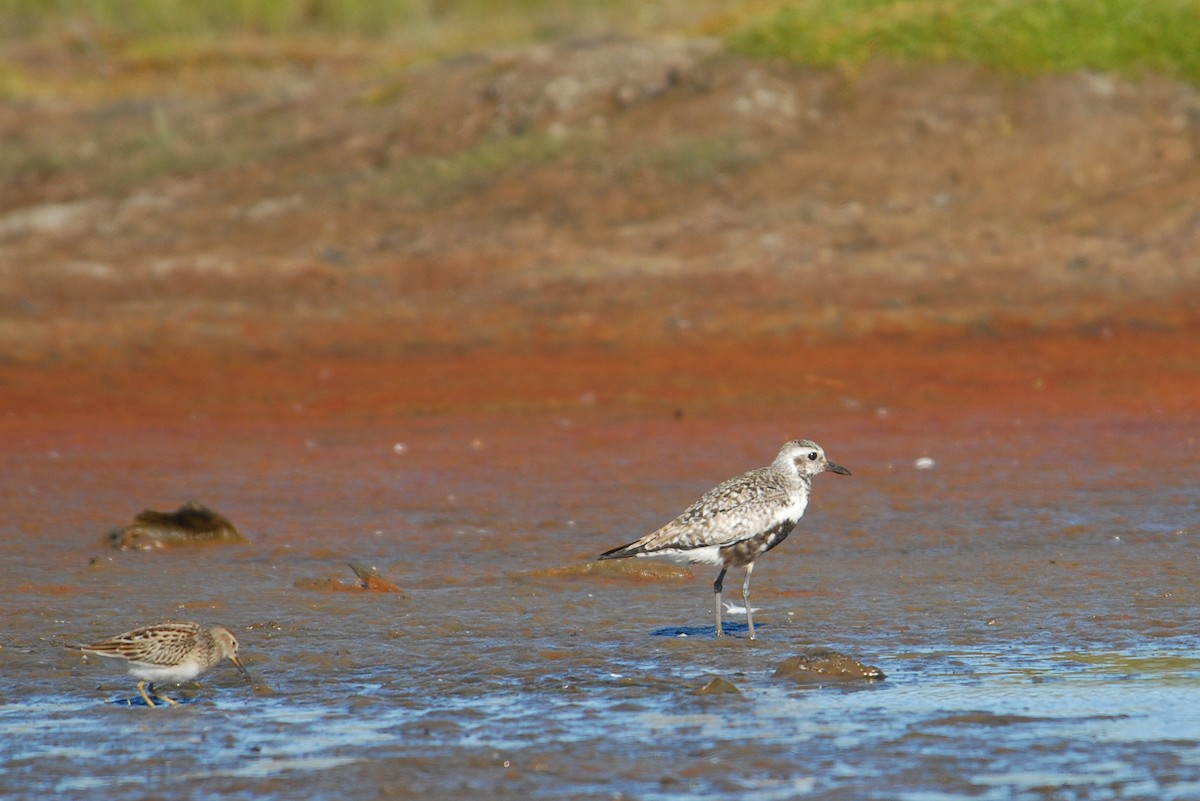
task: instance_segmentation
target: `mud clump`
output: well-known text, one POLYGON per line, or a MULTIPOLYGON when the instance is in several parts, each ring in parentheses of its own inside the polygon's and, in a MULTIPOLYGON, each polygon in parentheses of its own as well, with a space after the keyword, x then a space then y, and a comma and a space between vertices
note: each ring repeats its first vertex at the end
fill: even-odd
POLYGON ((379 574, 378 567, 350 562, 349 566, 356 576, 358 581, 351 583, 331 578, 299 578, 294 581, 293 586, 298 589, 330 592, 353 591, 360 591, 405 594, 403 590, 393 582, 379 574))
POLYGON ((831 649, 818 647, 806 649, 803 653, 788 658, 781 662, 774 674, 773 678, 786 678, 799 683, 809 683, 833 680, 842 681, 864 680, 871 681, 882 680, 887 677, 881 670, 873 666, 866 665, 855 659, 831 649))
POLYGON ((133 549, 148 550, 157 548, 228 543, 246 543, 246 539, 229 519, 194 501, 189 502, 174 512, 163 512, 152 510, 144 510, 136 516, 133 523, 109 532, 103 540, 114 548, 122 550, 133 549))
POLYGON ((686 567, 664 562, 657 562, 641 559, 629 559, 614 561, 590 561, 562 566, 531 571, 527 575, 534 578, 572 578, 597 576, 638 581, 681 580, 690 580, 695 578, 694 573, 686 567))
POLYGON ((402 593, 400 587, 380 574, 376 566, 353 562, 348 565, 359 580, 359 585, 363 590, 378 592, 391 592, 402 593))

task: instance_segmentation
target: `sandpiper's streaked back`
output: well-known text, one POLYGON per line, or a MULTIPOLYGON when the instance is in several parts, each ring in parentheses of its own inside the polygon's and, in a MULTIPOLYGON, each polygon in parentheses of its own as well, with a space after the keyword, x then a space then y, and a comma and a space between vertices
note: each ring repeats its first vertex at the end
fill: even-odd
POLYGON ((84 652, 106 657, 125 659, 128 663, 128 672, 139 680, 138 691, 149 707, 155 707, 152 695, 174 706, 177 702, 163 695, 155 695, 154 682, 180 683, 197 677, 227 658, 236 666, 248 682, 252 681, 238 655, 238 641, 230 630, 222 626, 207 627, 191 622, 167 622, 132 630, 93 644, 80 646, 84 652))
POLYGON ((754 561, 786 538, 804 513, 811 492, 812 478, 824 470, 850 476, 848 469, 828 461, 822 448, 811 440, 796 440, 785 443, 771 465, 738 475, 710 490, 668 524, 636 541, 600 554, 599 559, 634 557, 663 557, 683 562, 708 564, 722 567, 714 583, 716 636, 723 637, 721 596, 724 576, 730 567, 746 567, 746 574, 742 589, 750 638, 755 639, 749 587, 754 561))

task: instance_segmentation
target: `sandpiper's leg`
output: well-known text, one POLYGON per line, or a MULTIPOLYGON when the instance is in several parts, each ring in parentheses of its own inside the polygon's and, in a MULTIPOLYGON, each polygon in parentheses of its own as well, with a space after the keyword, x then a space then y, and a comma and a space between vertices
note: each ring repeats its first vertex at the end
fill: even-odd
POLYGON ((750 581, 754 563, 752 562, 746 566, 746 573, 742 589, 742 593, 743 601, 746 611, 749 634, 749 638, 752 640, 756 639, 750 603, 750 581))
POLYGON ((168 706, 179 706, 179 701, 172 698, 168 698, 156 689, 155 690, 154 685, 150 685, 150 692, 154 693, 155 699, 167 701, 168 706))
MULTIPOLYGON (((152 682, 148 686, 150 694, 161 701, 165 701, 168 705, 173 706, 178 705, 178 702, 171 698, 162 694, 155 689, 155 688, 152 682)), ((152 703, 150 703, 151 706, 156 706, 152 703)), ((149 704, 149 699, 147 699, 147 700, 149 704)))
MULTIPOLYGON (((146 703, 148 707, 154 708, 156 705, 149 694, 146 691, 146 680, 139 680, 137 687, 139 693, 146 703)), ((151 683, 150 688, 153 693, 153 686, 151 683)))
POLYGON ((715 609, 715 637, 723 637, 722 618, 722 600, 721 600, 723 584, 723 579, 726 575, 727 569, 723 568, 718 575, 714 583, 715 609))

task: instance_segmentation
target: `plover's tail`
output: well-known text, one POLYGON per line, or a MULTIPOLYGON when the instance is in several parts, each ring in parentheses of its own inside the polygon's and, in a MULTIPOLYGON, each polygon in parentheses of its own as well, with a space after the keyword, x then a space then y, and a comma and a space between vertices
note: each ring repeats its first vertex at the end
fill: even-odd
POLYGON ((644 552, 644 548, 640 545, 640 541, 636 541, 610 550, 601 554, 596 558, 599 560, 634 557, 644 552))

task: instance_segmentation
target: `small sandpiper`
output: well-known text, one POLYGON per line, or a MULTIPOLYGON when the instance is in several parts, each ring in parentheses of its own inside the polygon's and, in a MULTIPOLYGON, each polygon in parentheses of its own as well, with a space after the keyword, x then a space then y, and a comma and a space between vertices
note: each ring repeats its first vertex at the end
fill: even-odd
POLYGON ((721 592, 726 571, 732 567, 746 567, 746 574, 742 589, 750 639, 756 639, 748 589, 755 560, 786 538, 804 513, 811 493, 813 476, 826 471, 850 476, 850 471, 827 460, 823 448, 809 440, 796 440, 785 443, 771 465, 738 475, 709 490, 671 522, 636 541, 600 554, 599 559, 635 557, 663 557, 682 562, 708 564, 722 567, 714 583, 716 636, 723 637, 721 592))
POLYGON ((79 646, 84 652, 106 657, 125 659, 128 663, 128 673, 139 679, 138 692, 149 707, 155 707, 154 696, 173 706, 179 702, 155 692, 154 682, 180 683, 196 678, 227 658, 235 665, 248 682, 253 682, 238 655, 239 644, 233 633, 223 626, 206 627, 192 622, 168 622, 132 630, 93 644, 79 646))

